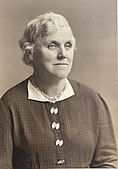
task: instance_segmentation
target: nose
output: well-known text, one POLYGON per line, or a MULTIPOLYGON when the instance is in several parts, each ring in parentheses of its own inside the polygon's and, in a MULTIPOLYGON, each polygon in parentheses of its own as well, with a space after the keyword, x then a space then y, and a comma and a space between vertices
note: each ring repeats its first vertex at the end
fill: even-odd
POLYGON ((61 53, 58 53, 57 58, 58 60, 62 60, 66 58, 66 56, 61 53))
POLYGON ((62 47, 60 47, 58 52, 57 59, 62 60, 66 58, 67 56, 66 57, 66 52, 64 48, 62 47))

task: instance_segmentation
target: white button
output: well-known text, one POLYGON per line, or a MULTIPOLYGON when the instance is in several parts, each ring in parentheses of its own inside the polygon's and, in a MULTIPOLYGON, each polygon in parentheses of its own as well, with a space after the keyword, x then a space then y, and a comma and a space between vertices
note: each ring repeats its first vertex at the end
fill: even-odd
POLYGON ((58 159, 57 164, 61 165, 59 164, 64 164, 65 162, 64 158, 63 160, 59 160, 58 159))
POLYGON ((60 139, 56 140, 56 145, 58 146, 62 146, 63 144, 63 140, 58 140, 60 139))
POLYGON ((52 128, 55 129, 56 127, 57 131, 60 127, 60 124, 55 122, 52 123, 52 128))
POLYGON ((52 107, 50 110, 51 114, 57 114, 58 112, 58 108, 56 108, 52 107))

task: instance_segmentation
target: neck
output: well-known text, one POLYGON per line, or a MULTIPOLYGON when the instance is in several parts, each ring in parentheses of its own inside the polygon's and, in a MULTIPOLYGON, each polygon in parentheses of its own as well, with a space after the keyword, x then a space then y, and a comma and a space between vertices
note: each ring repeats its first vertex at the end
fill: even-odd
POLYGON ((65 79, 60 79, 55 77, 51 78, 42 76, 39 77, 34 73, 31 78, 32 83, 36 84, 34 85, 36 86, 47 95, 53 97, 54 97, 60 94, 60 93, 63 89, 65 87, 66 79, 64 78, 65 79))

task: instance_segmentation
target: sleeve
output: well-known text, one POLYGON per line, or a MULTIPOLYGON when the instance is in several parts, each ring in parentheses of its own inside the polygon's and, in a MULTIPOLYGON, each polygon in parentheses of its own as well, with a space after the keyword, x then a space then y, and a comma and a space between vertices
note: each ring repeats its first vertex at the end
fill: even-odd
POLYGON ((1 100, 0 102, 0 169, 13 169, 12 164, 12 127, 11 123, 10 112, 7 110, 1 100))
POLYGON ((107 105, 101 96, 99 94, 99 97, 97 102, 98 108, 97 106, 99 113, 99 132, 98 139, 95 151, 91 165, 92 168, 117 168, 117 147, 114 133, 112 121, 111 117, 110 112, 107 105))

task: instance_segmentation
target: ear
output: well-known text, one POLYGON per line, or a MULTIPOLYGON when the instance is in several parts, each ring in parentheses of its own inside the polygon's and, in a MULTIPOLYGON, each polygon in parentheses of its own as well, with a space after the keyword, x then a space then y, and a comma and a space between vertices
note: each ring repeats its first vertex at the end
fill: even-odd
POLYGON ((32 46, 28 46, 25 48, 25 52, 28 57, 29 55, 30 60, 33 60, 34 47, 32 46))

